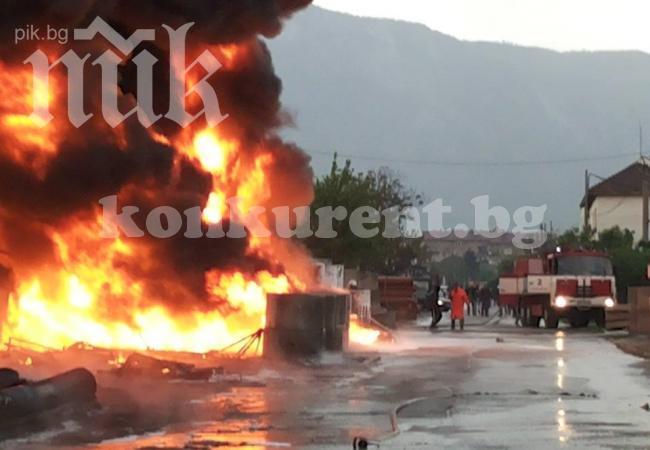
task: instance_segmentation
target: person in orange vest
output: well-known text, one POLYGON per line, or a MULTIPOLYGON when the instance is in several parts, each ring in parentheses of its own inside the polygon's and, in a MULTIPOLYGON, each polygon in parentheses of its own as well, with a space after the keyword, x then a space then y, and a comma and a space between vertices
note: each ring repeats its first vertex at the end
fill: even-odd
POLYGON ((460 329, 464 331, 464 321, 465 305, 469 303, 469 298, 466 291, 457 283, 455 283, 450 295, 451 301, 451 329, 455 331, 455 323, 458 319, 460 323, 460 329))

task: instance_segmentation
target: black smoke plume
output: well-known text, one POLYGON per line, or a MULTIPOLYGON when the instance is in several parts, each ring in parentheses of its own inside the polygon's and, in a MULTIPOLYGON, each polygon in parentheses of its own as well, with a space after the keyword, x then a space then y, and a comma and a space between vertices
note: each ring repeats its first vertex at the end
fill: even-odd
MULTIPOLYGON (((43 49, 56 58, 71 48, 79 54, 91 53, 90 62, 110 47, 100 36, 91 42, 22 41, 14 44, 15 29, 31 26, 44 31, 47 27, 68 29, 71 40, 73 28, 85 28, 96 16, 102 18, 125 37, 142 28, 156 28, 158 40, 141 45, 134 53, 146 48, 158 58, 154 82, 155 109, 159 114, 166 111, 169 78, 167 37, 160 25, 165 24, 175 28, 189 22, 195 23, 188 35, 188 60, 211 46, 235 44, 244 49, 243 61, 235 67, 219 71, 209 80, 219 96, 221 110, 230 116, 219 127, 220 132, 240 142, 243 153, 253 157, 258 148, 269 148, 277 161, 268 169, 274 204, 309 204, 312 176, 308 158, 299 148, 282 142, 276 131, 288 122, 280 103, 282 82, 275 74, 270 53, 260 36, 273 37, 281 31, 283 21, 309 4, 312 0, 140 0, 4 0, 0 27, 0 70, 10 71, 25 67, 22 62, 36 49, 43 49)), ((70 222, 97 210, 99 198, 119 193, 119 205, 136 205, 142 210, 136 221, 143 226, 147 212, 158 206, 171 206, 180 210, 205 205, 212 188, 210 175, 182 159, 175 148, 156 138, 133 117, 123 124, 119 136, 108 127, 101 117, 100 68, 86 63, 85 86, 76 88, 85 90, 86 110, 95 116, 78 129, 66 124, 59 128, 62 135, 56 154, 37 170, 29 161, 38 159, 38 149, 21 149, 25 157, 18 162, 12 155, 15 150, 6 130, 0 135, 7 137, 0 145, 0 242, 15 266, 53 264, 53 243, 49 235, 52 229, 64 229, 70 222)), ((124 270, 144 281, 152 296, 160 298, 161 292, 168 292, 170 306, 179 306, 188 301, 183 292, 173 292, 166 280, 181 279, 190 296, 201 300, 204 273, 210 269, 273 270, 281 269, 247 251, 247 240, 213 239, 187 239, 182 236, 161 241, 147 236, 133 244, 154 258, 155 264, 138 266, 129 261, 117 262, 116 270, 124 270)), ((127 57, 120 69, 120 85, 125 109, 131 107, 137 93, 134 67, 127 57)), ((153 128, 171 141, 182 131, 177 125, 161 119, 153 128)), ((65 104, 56 108, 57 119, 47 126, 56 126, 68 119, 65 104)), ((65 68, 60 65, 54 71, 65 76, 65 68)), ((11 113, 0 106, 0 113, 11 113)))

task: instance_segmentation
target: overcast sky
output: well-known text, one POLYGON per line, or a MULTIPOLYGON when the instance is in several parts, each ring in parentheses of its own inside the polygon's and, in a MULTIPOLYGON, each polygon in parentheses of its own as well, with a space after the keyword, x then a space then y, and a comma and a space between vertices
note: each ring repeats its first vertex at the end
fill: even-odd
POLYGON ((650 0, 314 0, 314 4, 327 8, 367 16, 384 17, 424 23, 431 28, 461 39, 472 40, 505 41, 518 44, 544 47, 560 50, 608 50, 635 49, 650 52, 650 0))

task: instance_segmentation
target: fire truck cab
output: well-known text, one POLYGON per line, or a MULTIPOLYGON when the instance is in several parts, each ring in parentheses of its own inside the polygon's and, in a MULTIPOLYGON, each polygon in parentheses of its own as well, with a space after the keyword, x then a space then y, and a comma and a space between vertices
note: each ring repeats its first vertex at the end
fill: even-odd
POLYGON ((529 257, 517 259, 513 272, 501 275, 499 282, 500 301, 502 306, 510 306, 516 310, 523 326, 539 327, 542 321, 547 328, 557 328, 560 319, 567 319, 572 327, 586 327, 591 319, 600 327, 605 327, 606 310, 616 306, 616 282, 611 261, 605 253, 586 251, 564 251, 559 250, 542 257, 529 257))

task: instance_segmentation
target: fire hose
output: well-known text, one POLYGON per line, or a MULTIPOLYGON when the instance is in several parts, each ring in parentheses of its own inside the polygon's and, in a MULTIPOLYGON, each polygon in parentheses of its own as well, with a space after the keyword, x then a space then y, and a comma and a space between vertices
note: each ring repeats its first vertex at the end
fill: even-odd
MULTIPOLYGON (((398 415, 401 411, 410 406, 419 402, 430 399, 435 398, 434 396, 429 396, 427 397, 421 397, 412 399, 405 402, 392 409, 389 415, 391 426, 391 431, 378 437, 374 440, 370 440, 363 437, 355 437, 353 440, 353 450, 362 450, 366 449, 370 446, 380 447, 380 444, 399 435, 401 432, 398 422, 398 415)), ((446 391, 452 396, 453 392, 449 387, 439 389, 446 391)))

